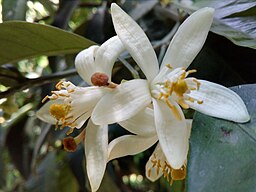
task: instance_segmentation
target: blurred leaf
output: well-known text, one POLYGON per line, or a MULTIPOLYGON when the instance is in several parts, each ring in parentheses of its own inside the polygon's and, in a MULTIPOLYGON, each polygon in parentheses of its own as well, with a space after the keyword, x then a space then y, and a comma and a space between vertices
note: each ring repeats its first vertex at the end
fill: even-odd
POLYGON ((226 37, 227 38, 237 45, 251 48, 256 49, 256 1, 248 0, 227 0, 223 1, 217 0, 194 0, 194 4, 192 6, 188 6, 178 3, 182 8, 193 10, 198 9, 204 7, 211 7, 215 8, 215 16, 211 29, 213 32, 226 37))
POLYGON ((129 14, 134 20, 138 20, 139 19, 153 9, 153 7, 159 2, 156 0, 153 0, 149 1, 139 1, 135 3, 134 2, 132 3, 134 7, 133 7, 129 13, 129 14))
POLYGON ((251 116, 251 121, 244 124, 240 124, 211 117, 198 113, 197 112, 194 118, 192 132, 190 142, 190 154, 188 163, 187 192, 193 192, 195 191, 200 192, 223 192, 238 191, 255 192, 256 174, 256 169, 255 165, 256 159, 256 150, 255 146, 256 142, 256 104, 255 100, 256 90, 256 84, 253 85, 244 85, 233 88, 233 90, 241 96, 245 103, 251 116))
POLYGON ((240 75, 236 73, 232 67, 233 66, 229 66, 228 62, 223 59, 210 45, 209 47, 207 41, 204 47, 197 56, 189 68, 191 69, 195 69, 198 71, 192 76, 201 79, 202 79, 221 84, 228 87, 231 86, 242 84, 245 82, 240 75))
POLYGON ((94 44, 93 42, 80 36, 61 30, 57 28, 45 25, 37 24, 22 22, 6 22, 1 24, 0 25, 0 42, 1 40, 0 49, 0 64, 17 61, 22 59, 29 58, 41 55, 55 55, 71 53, 76 53, 94 44))
POLYGON ((68 166, 68 165, 64 160, 64 156, 63 155, 64 153, 57 154, 56 152, 49 152, 39 165, 35 175, 31 175, 31 176, 28 180, 25 185, 26 190, 24 191, 31 192, 39 191, 48 192, 55 191, 70 192, 74 192, 78 191, 78 185, 68 166))
POLYGON ((25 20, 27 5, 27 0, 3 0, 2 4, 3 14, 3 21, 14 20, 25 20))
POLYGON ((29 174, 30 170, 31 155, 32 153, 31 149, 28 146, 28 141, 26 138, 24 127, 27 117, 27 112, 32 109, 33 105, 31 104, 27 104, 21 108, 14 114, 10 120, 3 124, 3 128, 7 129, 7 134, 5 139, 5 143, 8 149, 9 154, 12 160, 16 167, 24 178, 27 178, 29 174))
POLYGON ((8 115, 12 115, 14 113, 18 111, 18 106, 15 100, 15 96, 13 95, 9 97, 8 97, 6 101, 4 101, 1 105, 0 103, 0 107, 3 111, 4 112, 8 114, 8 115))
POLYGON ((101 44, 105 42, 106 40, 115 35, 115 33, 111 17, 109 10, 106 3, 107 2, 103 3, 102 4, 92 16, 89 20, 85 21, 85 23, 76 30, 81 32, 82 29, 83 31, 83 33, 85 37, 90 39, 97 43, 101 44))

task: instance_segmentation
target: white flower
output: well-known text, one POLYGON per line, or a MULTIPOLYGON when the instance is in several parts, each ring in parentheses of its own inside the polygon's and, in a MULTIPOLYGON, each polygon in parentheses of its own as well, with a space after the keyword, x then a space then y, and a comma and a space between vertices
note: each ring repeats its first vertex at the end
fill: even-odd
MULTIPOLYGON (((229 89, 217 84, 202 80, 198 80, 187 76, 196 70, 185 71, 201 49, 205 41, 212 22, 214 10, 211 8, 204 8, 197 11, 184 21, 173 38, 168 48, 159 70, 157 58, 155 53, 148 39, 142 29, 120 8, 116 4, 112 4, 111 8, 112 18, 116 32, 125 47, 142 70, 148 80, 133 80, 123 83, 102 97, 94 109, 92 116, 92 121, 96 124, 108 124, 116 122, 124 121, 132 117, 153 103, 154 121, 160 145, 166 157, 167 161, 173 169, 180 169, 185 163, 188 151, 188 142, 189 136, 184 115, 181 108, 192 108, 200 112, 216 117, 238 122, 245 122, 249 120, 249 116, 246 108, 241 98, 235 93, 229 89)), ((137 118, 137 121, 132 123, 139 125, 147 122, 141 118, 137 118)))
MULTIPOLYGON (((106 94, 114 90, 117 85, 111 82, 111 74, 114 63, 117 57, 124 51, 124 46, 116 36, 107 41, 99 47, 100 46, 92 46, 79 53, 76 58, 75 63, 77 71, 82 78, 92 87, 80 87, 76 86, 70 82, 62 81, 56 85, 56 91, 52 91, 52 95, 45 97, 44 101, 50 99, 37 113, 38 118, 49 123, 56 124, 56 128, 61 124, 61 128, 68 126, 70 129, 67 134, 70 134, 74 128, 80 128, 90 116, 95 106, 97 106, 98 101, 106 94)), ((108 128, 107 124, 95 125, 90 119, 84 131, 75 138, 70 137, 63 140, 67 150, 72 151, 76 150, 76 145, 81 142, 84 137, 87 173, 91 185, 92 191, 96 191, 99 187, 104 174, 108 157, 108 128)))

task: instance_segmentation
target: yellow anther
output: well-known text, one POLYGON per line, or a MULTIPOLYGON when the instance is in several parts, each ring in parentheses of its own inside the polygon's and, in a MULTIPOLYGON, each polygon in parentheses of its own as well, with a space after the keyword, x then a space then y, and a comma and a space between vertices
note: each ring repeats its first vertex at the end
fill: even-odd
POLYGON ((65 119, 65 118, 69 112, 70 111, 70 107, 69 105, 61 104, 52 104, 50 107, 50 114, 55 118, 56 118, 57 121, 64 119, 65 119))
POLYGON ((187 76, 189 74, 196 73, 198 71, 195 69, 191 70, 188 70, 187 72, 187 76))
POLYGON ((198 100, 197 103, 199 104, 203 104, 203 101, 202 100, 198 100))
POLYGON ((166 64, 166 67, 170 69, 174 69, 173 68, 171 65, 172 64, 166 64))
POLYGON ((49 100, 49 96, 47 95, 42 99, 42 103, 44 103, 48 98, 49 100))
POLYGON ((55 87, 57 90, 61 90, 61 89, 63 85, 63 82, 65 81, 62 81, 58 82, 55 86, 55 87))

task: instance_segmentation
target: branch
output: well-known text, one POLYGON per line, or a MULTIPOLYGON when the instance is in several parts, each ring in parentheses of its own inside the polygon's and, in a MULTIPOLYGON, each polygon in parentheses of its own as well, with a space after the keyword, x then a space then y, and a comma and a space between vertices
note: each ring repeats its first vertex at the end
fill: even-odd
POLYGON ((71 76, 77 75, 76 69, 73 69, 69 70, 53 74, 37 78, 33 79, 29 79, 26 81, 22 83, 18 84, 18 85, 11 88, 6 91, 0 93, 0 98, 5 98, 15 93, 16 92, 24 90, 30 88, 43 85, 49 83, 50 83, 53 81, 57 81, 60 79, 71 76))

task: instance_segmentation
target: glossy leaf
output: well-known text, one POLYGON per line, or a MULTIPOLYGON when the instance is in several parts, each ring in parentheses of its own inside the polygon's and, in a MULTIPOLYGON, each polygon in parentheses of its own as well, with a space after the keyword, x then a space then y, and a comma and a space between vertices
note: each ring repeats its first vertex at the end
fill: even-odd
POLYGON ((233 90, 239 94, 245 102, 252 120, 244 124, 240 124, 218 119, 197 113, 194 118, 191 137, 190 140, 190 153, 188 163, 187 192, 202 192, 206 191, 211 192, 219 191, 223 192, 238 191, 242 191, 251 192, 255 191, 256 175, 256 170, 255 166, 256 158, 256 104, 255 100, 256 90, 256 85, 246 85, 235 87, 233 90))
POLYGON ((0 25, 0 64, 18 61, 22 59, 29 58, 41 55, 55 55, 72 53, 76 53, 92 45, 93 42, 80 36, 76 35, 72 33, 61 30, 57 28, 45 25, 23 22, 6 22, 1 24, 0 25))
POLYGON ((256 1, 248 0, 227 0, 223 1, 217 0, 195 0, 193 5, 186 5, 178 3, 178 5, 185 9, 190 10, 190 11, 204 7, 211 7, 215 8, 215 17, 211 29, 211 31, 227 38, 237 45, 251 48, 256 49, 256 1))

